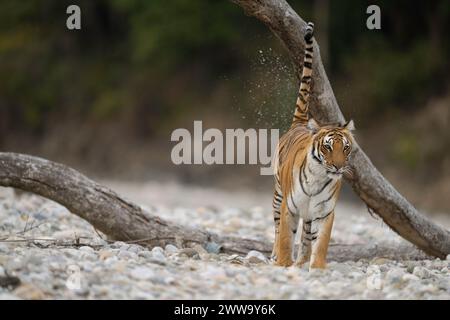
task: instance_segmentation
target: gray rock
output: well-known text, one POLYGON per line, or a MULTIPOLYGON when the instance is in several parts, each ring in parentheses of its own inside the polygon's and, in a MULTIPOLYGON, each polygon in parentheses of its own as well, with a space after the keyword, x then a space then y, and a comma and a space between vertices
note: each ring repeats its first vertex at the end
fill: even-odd
POLYGON ((20 270, 24 268, 26 264, 26 261, 21 257, 15 257, 13 258, 8 260, 5 266, 8 271, 15 270, 20 270))
POLYGON ((431 275, 430 271, 429 270, 425 268, 420 266, 416 266, 413 271, 413 275, 417 276, 418 278, 425 279, 430 277, 431 275))
POLYGON ((197 252, 195 249, 191 248, 184 248, 179 251, 179 255, 186 255, 188 257, 193 257, 199 254, 197 252))
POLYGON ((79 251, 92 254, 93 253, 96 251, 91 247, 89 246, 81 246, 79 249, 79 251))
POLYGON ((404 273, 401 269, 393 268, 387 272, 385 276, 385 281, 386 281, 393 284, 401 282, 403 278, 404 274, 404 273))
POLYGON ((0 300, 21 300, 20 298, 12 294, 8 293, 7 292, 3 293, 0 292, 0 300))
POLYGON ((125 246, 128 247, 128 246, 129 245, 124 242, 120 241, 116 241, 116 242, 110 244, 110 247, 113 248, 119 249, 125 246))
POLYGON ((177 247, 171 244, 169 244, 165 246, 165 252, 170 255, 175 254, 179 251, 177 247))
POLYGON ((409 281, 419 281, 420 279, 420 278, 412 274, 408 273, 407 273, 402 276, 402 281, 406 282, 409 281))
POLYGON ((128 260, 129 259, 133 259, 137 260, 138 256, 136 253, 126 250, 120 249, 120 250, 117 256, 122 259, 128 260))
POLYGON ((132 277, 138 280, 148 280, 152 278, 155 274, 153 270, 147 267, 138 267, 130 271, 131 278, 132 277))
POLYGON ((252 263, 258 264, 259 263, 267 263, 268 261, 268 260, 265 256, 265 255, 258 251, 254 250, 253 250, 249 252, 248 253, 244 259, 249 262, 252 263))
POLYGON ((163 255, 165 254, 163 248, 162 248, 158 246, 154 247, 153 247, 151 251, 154 255, 156 253, 161 253, 163 255))
POLYGON ((130 244, 127 249, 129 251, 137 254, 143 250, 145 249, 145 248, 139 245, 135 244, 130 244))
POLYGON ((208 253, 217 254, 219 254, 222 248, 222 246, 221 245, 214 242, 208 242, 205 248, 208 253))
POLYGON ((6 253, 10 250, 8 244, 4 243, 0 243, 0 253, 6 253))
POLYGON ((151 251, 147 250, 143 250, 138 253, 138 256, 144 258, 144 259, 148 259, 153 258, 153 255, 151 251))
POLYGON ((151 252, 152 254, 153 259, 157 260, 158 261, 165 261, 166 259, 164 252, 164 250, 160 247, 154 247, 151 252))

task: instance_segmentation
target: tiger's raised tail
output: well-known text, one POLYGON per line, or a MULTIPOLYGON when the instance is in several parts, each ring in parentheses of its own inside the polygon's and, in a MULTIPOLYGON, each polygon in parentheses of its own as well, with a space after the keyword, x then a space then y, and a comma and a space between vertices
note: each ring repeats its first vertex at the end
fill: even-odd
POLYGON ((309 104, 309 99, 311 87, 312 66, 313 50, 313 40, 314 24, 310 21, 307 26, 306 33, 304 38, 306 43, 304 55, 304 59, 301 82, 297 99, 295 112, 292 125, 300 124, 306 126, 308 122, 309 118, 308 110, 309 104))

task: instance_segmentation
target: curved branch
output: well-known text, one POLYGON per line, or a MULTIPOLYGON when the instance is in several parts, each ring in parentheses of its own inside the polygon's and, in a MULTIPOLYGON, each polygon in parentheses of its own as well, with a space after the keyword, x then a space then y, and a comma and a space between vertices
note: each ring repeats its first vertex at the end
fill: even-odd
POLYGON ((61 204, 74 214, 86 220, 96 228, 111 238, 116 240, 138 242, 143 245, 154 246, 164 246, 169 243, 187 246, 198 244, 205 246, 209 242, 214 242, 221 245, 223 252, 245 254, 251 250, 257 250, 263 252, 268 252, 270 248, 269 243, 263 241, 232 236, 220 236, 216 234, 166 221, 120 196, 113 191, 93 181, 70 167, 43 159, 27 155, 11 153, 0 153, 0 186, 13 187, 37 194, 61 204))
MULTIPOLYGON (((252 250, 257 250, 269 255, 272 249, 271 244, 263 240, 244 238, 237 236, 225 236, 163 220, 150 212, 136 205, 120 196, 113 191, 89 179, 80 173, 66 166, 43 159, 26 155, 10 153, 0 153, 0 186, 13 187, 37 194, 54 201, 64 206, 74 214, 84 219, 112 239, 149 246, 164 246, 168 244, 174 244, 184 248, 198 244, 206 248, 209 242, 216 243, 224 253, 245 255, 252 250)), ((335 244, 330 246, 329 259, 337 261, 358 260, 363 258, 370 259, 377 255, 393 259, 398 256, 399 250, 394 250, 387 245, 350 245, 335 244)), ((425 257, 412 248, 407 247, 400 250, 404 257, 410 259, 416 259, 425 257)))
MULTIPOLYGON (((357 195, 376 213, 382 218, 385 223, 401 236, 429 254, 442 258, 450 253, 450 232, 432 222, 417 211, 381 174, 374 166, 360 147, 356 145, 350 161, 354 171, 354 178, 349 181, 357 195)), ((290 55, 299 75, 301 70, 304 47, 303 41, 306 24, 289 5, 285 0, 230 0, 242 8, 247 15, 255 17, 264 23, 283 43, 290 55)), ((313 93, 311 97, 311 103, 314 107, 309 109, 315 119, 323 123, 332 122, 342 122, 344 119, 321 61, 319 47, 315 41, 314 46, 315 57, 313 65, 313 93)))

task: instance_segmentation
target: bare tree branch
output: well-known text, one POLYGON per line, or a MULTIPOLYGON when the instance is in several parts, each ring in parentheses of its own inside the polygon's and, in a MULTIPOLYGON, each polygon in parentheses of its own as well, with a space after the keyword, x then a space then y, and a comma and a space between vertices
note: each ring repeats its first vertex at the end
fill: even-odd
MULTIPOLYGON (((216 243, 224 253, 245 255, 251 250, 257 250, 268 255, 272 249, 271 244, 264 240, 252 239, 235 236, 225 236, 191 227, 166 221, 158 217, 118 195, 111 190, 89 179, 80 173, 66 166, 43 159, 26 155, 10 153, 0 153, 0 186, 12 187, 34 193, 59 203, 67 208, 74 214, 84 219, 112 239, 119 240, 129 243, 137 243, 151 247, 159 245, 174 244, 187 247, 199 244, 206 248, 208 243, 216 243)), ((424 258, 423 254, 411 247, 399 250, 391 248, 385 245, 354 245, 332 244, 329 251, 330 260, 341 261, 367 259, 377 256, 392 258, 398 257, 399 251, 403 253, 404 257, 410 259, 424 258)), ((20 239, 0 239, 0 242, 27 242, 46 241, 60 245, 68 245, 52 239, 26 238, 20 239)))
MULTIPOLYGON (((374 166, 360 147, 356 145, 350 161, 354 171, 354 176, 350 182, 357 195, 377 214, 382 218, 385 223, 401 236, 426 252, 437 257, 443 258, 450 253, 450 232, 432 222, 417 211, 381 174, 374 166)), ((282 41, 297 69, 297 74, 300 75, 303 58, 304 44, 303 40, 306 24, 289 5, 285 0, 230 0, 242 8, 246 14, 260 20, 282 41)), ((337 122, 343 122, 344 118, 340 109, 321 61, 319 48, 315 41, 314 46, 315 56, 313 66, 313 93, 311 97, 311 106, 310 110, 314 118, 322 123, 337 122)))
POLYGON ((222 236, 197 229, 168 222, 158 217, 118 195, 111 190, 89 179, 77 171, 64 165, 56 163, 43 159, 26 155, 11 153, 0 153, 0 186, 12 187, 31 192, 52 200, 64 206, 69 210, 87 221, 99 230, 113 239, 117 240, 135 242, 151 246, 181 243, 184 246, 190 246, 194 244, 200 244, 204 246, 209 242, 215 242, 221 245, 224 252, 246 254, 249 250, 269 251, 270 245, 266 242, 253 239, 246 239, 230 236, 222 236))

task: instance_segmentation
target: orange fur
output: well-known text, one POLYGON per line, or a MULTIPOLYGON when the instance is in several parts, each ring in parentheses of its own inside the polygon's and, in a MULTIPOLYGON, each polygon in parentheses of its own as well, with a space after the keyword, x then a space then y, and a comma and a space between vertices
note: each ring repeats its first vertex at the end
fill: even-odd
POLYGON ((309 100, 312 78, 313 24, 309 23, 305 37, 306 44, 302 77, 293 122, 290 128, 281 138, 278 145, 278 154, 274 198, 273 205, 274 209, 275 237, 273 256, 276 260, 276 264, 282 266, 289 266, 293 264, 293 241, 297 231, 299 218, 303 217, 301 244, 296 264, 301 265, 310 260, 310 268, 326 268, 326 258, 334 217, 334 208, 341 186, 341 176, 352 174, 346 163, 353 143, 352 129, 354 129, 352 121, 343 125, 328 125, 320 126, 314 120, 309 118, 309 100), (294 200, 294 195, 298 195, 303 203, 299 203, 294 200), (304 171, 307 167, 309 181, 304 171))

